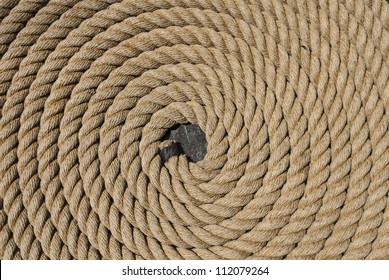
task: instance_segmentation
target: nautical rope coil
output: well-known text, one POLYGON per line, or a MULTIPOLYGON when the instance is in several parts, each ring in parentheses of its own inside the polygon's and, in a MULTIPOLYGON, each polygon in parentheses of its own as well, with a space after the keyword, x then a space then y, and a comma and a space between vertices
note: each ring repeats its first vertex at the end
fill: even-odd
POLYGON ((319 1, 287 0, 0 0, 0 205, 0 259, 389 259, 389 5, 383 0, 325 0, 319 1), (203 160, 192 163, 184 154, 171 156, 166 162, 161 161, 160 150, 170 144, 162 138, 175 124, 197 124, 206 135, 207 152, 203 160))

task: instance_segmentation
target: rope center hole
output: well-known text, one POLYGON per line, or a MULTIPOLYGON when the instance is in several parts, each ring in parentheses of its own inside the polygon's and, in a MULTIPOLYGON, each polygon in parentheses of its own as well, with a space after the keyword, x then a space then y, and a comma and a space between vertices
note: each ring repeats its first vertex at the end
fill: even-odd
POLYGON ((160 154, 161 158, 164 163, 172 156, 177 156, 183 154, 187 157, 189 161, 195 163, 203 159, 207 151, 207 143, 206 138, 204 133, 198 125, 190 124, 180 124, 175 126, 168 130, 168 131, 163 138, 162 141, 167 140, 173 141, 170 145, 161 149, 160 154))

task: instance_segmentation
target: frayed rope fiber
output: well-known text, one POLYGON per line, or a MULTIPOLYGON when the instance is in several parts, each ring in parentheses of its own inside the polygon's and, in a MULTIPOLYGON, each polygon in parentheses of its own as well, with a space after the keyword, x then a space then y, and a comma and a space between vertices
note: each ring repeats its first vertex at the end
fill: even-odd
POLYGON ((384 0, 287 0, 0 0, 0 205, 0 259, 389 259, 389 6, 384 0), (177 143, 164 137, 172 127, 189 123, 200 127, 207 139, 207 152, 202 160, 192 163, 184 153, 172 153, 166 161, 161 159, 160 151, 177 143))

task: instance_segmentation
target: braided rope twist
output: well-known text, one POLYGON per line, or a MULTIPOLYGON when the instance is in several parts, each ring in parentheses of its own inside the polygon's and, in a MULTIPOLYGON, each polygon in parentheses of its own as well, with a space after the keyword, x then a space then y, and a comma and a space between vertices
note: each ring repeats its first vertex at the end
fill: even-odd
POLYGON ((320 1, 232 0, 1 0, 0 6, 0 259, 389 259, 389 5, 383 0, 326 0, 320 1), (163 162, 158 152, 169 143, 162 138, 171 127, 187 123, 196 124, 205 132, 208 150, 202 161, 190 162, 185 155, 176 155, 163 162))

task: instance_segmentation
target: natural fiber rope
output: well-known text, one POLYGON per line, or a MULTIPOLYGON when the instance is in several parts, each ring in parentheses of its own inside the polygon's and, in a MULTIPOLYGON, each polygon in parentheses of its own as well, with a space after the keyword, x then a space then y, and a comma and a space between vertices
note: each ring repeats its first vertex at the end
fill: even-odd
POLYGON ((389 5, 382 0, 314 1, 290 0, 14 0, 0 0, 0 198, 0 259, 324 259, 389 259, 389 5), (205 158, 197 163, 189 162, 185 155, 173 156, 164 164, 158 152, 169 143, 161 140, 169 128, 187 122, 197 124, 206 134, 208 148, 205 158))

